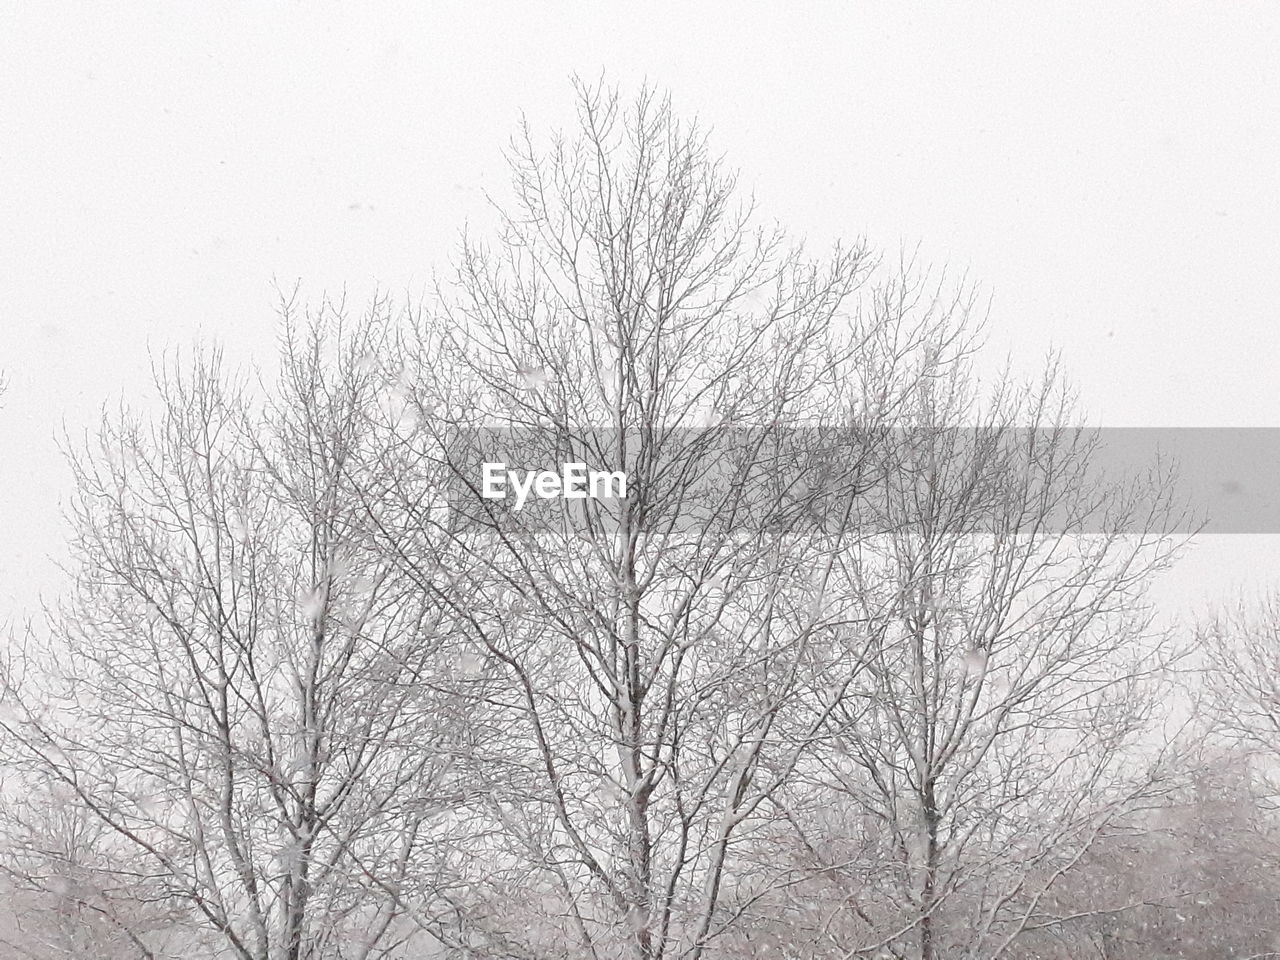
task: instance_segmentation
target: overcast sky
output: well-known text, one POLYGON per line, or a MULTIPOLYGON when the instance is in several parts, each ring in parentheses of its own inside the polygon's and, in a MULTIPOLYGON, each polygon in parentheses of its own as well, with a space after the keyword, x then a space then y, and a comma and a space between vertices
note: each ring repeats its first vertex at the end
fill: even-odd
MULTIPOLYGON (((877 248, 920 245, 927 259, 968 275, 991 297, 991 349, 1029 373, 1057 346, 1093 420, 1112 426, 1280 426, 1280 316, 1280 4, 1010 3, 641 4, 21 3, 0 5, 0 365, 11 381, 0 418, 0 621, 32 608, 37 591, 56 591, 68 475, 54 442, 57 430, 83 431, 105 403, 144 394, 151 351, 216 335, 238 356, 270 361, 275 280, 312 297, 344 288, 356 304, 376 286, 418 294, 447 260, 463 224, 485 225, 484 190, 500 195, 505 183, 501 149, 523 111, 537 127, 569 118, 571 73, 606 77, 633 92, 644 79, 671 92, 677 112, 701 118, 766 215, 816 242, 863 235, 877 248)), ((1280 547, 1274 539, 1221 537, 1199 547, 1164 589, 1169 603, 1280 577, 1280 547)))

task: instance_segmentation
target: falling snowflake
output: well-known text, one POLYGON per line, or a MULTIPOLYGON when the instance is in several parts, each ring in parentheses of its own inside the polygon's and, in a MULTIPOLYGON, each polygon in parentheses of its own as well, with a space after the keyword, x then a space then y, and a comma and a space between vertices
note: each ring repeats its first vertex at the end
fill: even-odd
POLYGON ((724 422, 725 418, 722 412, 713 406, 702 411, 696 415, 696 426, 705 427, 709 428, 718 426, 724 422))
POLYGON ((400 426, 408 428, 416 427, 420 421, 420 415, 417 408, 407 403, 398 410, 397 416, 400 426))
POLYGON ((250 526, 244 518, 244 517, 234 513, 228 516, 226 522, 228 532, 234 539, 243 544, 250 541, 252 532, 250 526))
POLYGON ((367 575, 361 575, 353 579, 349 586, 352 593, 358 595, 373 593, 378 583, 374 577, 367 575))
POLYGON ((458 657, 457 664, 458 675, 466 677, 476 677, 481 674, 484 664, 484 658, 477 654, 473 653, 464 653, 458 657))
POLYGON ((548 372, 544 366, 528 366, 522 365, 517 367, 517 381, 521 389, 531 391, 537 391, 546 385, 548 381, 548 372))
POLYGON ((318 586, 300 591, 298 601, 303 617, 309 620, 314 620, 322 616, 324 609, 324 592, 321 587, 318 586))
POLYGON ((339 553, 332 558, 327 568, 329 576, 335 579, 340 579, 346 576, 349 572, 351 567, 350 556, 344 553, 339 553))
POLYGON ((749 310, 754 311, 768 310, 771 305, 771 293, 762 286, 756 286, 744 294, 742 298, 743 306, 749 310))
POLYGON ((603 805, 613 805, 622 801, 626 795, 622 788, 614 781, 610 778, 605 778, 601 782, 596 791, 597 798, 603 805))
POLYGON ((979 648, 970 648, 963 654, 962 661, 963 667, 966 674, 981 674, 986 671, 988 660, 988 655, 986 651, 979 648))
POLYGON ((412 388, 404 379, 400 379, 388 390, 388 408, 392 416, 401 416, 408 407, 413 394, 412 388))

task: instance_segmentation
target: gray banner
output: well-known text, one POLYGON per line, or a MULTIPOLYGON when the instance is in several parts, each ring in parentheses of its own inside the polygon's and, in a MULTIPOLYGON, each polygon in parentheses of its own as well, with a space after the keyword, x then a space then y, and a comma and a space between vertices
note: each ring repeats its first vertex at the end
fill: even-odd
POLYGON ((1153 533, 1280 533, 1280 428, 917 428, 905 429, 759 428, 731 426, 701 429, 557 431, 551 428, 454 430, 423 446, 420 456, 434 503, 446 502, 455 521, 522 528, 616 519, 624 508, 648 529, 760 526, 789 530, 878 532, 924 526, 968 533, 1052 534, 1153 533))

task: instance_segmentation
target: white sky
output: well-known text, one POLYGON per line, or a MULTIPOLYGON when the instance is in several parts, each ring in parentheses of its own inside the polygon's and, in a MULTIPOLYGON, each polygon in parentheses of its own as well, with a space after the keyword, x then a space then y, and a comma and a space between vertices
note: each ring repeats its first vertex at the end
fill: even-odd
MULTIPOLYGON (((1110 426, 1280 426, 1275 370, 1280 347, 1280 6, 1273 4, 1005 3, 615 4, 25 3, 0 4, 0 365, 12 382, 0 413, 0 621, 15 618, 59 584, 53 564, 65 536, 58 510, 69 480, 53 438, 62 424, 78 433, 106 402, 141 395, 148 378, 148 350, 188 344, 201 332, 219 335, 236 354, 270 360, 274 277, 313 298, 346 287, 355 304, 375 285, 417 293, 442 268, 464 222, 485 223, 483 189, 500 194, 505 184, 500 151, 523 109, 537 126, 569 116, 573 71, 635 88, 643 78, 670 90, 679 113, 699 115, 766 214, 816 242, 863 235, 881 249, 920 243, 927 259, 970 274, 992 298, 992 349, 1030 373, 1051 346, 1060 347, 1091 415, 1110 426)), ((1280 580, 1277 538, 1219 537, 1197 549, 1163 591, 1171 606, 1244 583, 1280 580)))

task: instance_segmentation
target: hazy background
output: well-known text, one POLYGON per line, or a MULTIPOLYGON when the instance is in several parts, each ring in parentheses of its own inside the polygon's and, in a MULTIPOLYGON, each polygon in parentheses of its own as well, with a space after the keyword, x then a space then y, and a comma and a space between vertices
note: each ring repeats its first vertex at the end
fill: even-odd
MULTIPOLYGON (((357 310, 375 286, 418 296, 446 262, 463 224, 485 229, 485 190, 504 196, 502 149, 523 110, 537 129, 569 118, 571 73, 606 77, 632 93, 644 79, 671 90, 678 113, 700 116, 765 213, 816 244, 858 235, 891 252, 920 243, 923 258, 978 281, 990 299, 991 351, 1029 374, 1058 346, 1093 419, 1109 426, 1280 426, 1280 398, 1272 374, 1280 354, 1280 7, 1272 4, 969 4, 833 3, 789 4, 412 4, 258 3, 97 5, 5 2, 0 8, 0 365, 11 381, 0 412, 0 622, 14 619, 56 588, 64 532, 58 506, 70 489, 54 434, 84 431, 105 404, 145 395, 151 352, 216 334, 236 357, 272 361, 274 286, 301 283, 306 298, 342 292, 357 310)), ((1280 580, 1280 537, 1208 537, 1160 589, 1170 612, 1239 586, 1280 580)))

